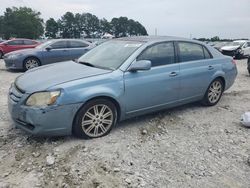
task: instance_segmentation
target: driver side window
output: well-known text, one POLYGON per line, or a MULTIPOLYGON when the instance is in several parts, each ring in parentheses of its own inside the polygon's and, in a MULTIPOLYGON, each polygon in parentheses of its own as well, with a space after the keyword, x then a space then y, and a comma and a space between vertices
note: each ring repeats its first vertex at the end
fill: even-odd
POLYGON ((51 48, 56 49, 60 49, 67 48, 68 47, 67 42, 68 41, 60 41, 53 43, 51 46, 51 48))
POLYGON ((142 52, 137 58, 137 62, 139 60, 150 60, 152 64, 152 67, 166 65, 175 63, 175 53, 174 46, 173 42, 163 42, 165 43, 160 43, 147 48, 147 49, 142 52))

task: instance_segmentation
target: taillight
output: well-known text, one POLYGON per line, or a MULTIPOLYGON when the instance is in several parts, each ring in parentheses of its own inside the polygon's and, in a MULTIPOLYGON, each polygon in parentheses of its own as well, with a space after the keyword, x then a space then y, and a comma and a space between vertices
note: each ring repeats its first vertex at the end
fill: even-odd
POLYGON ((236 62, 233 58, 232 60, 232 64, 236 65, 236 62))

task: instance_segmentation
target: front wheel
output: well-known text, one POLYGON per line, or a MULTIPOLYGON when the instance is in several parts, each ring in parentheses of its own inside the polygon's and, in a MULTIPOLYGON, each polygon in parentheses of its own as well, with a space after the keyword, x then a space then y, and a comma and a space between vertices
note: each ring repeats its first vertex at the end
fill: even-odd
POLYGON ((96 138, 101 137, 106 135, 111 131, 112 127, 116 124, 117 120, 117 111, 116 107, 113 103, 108 100, 104 99, 96 99, 88 102, 82 107, 76 116, 75 121, 73 127, 73 134, 79 137, 88 139, 89 138, 96 138))
POLYGON ((224 85, 221 79, 217 78, 219 79, 215 79, 209 86, 203 99, 202 103, 207 106, 212 106, 216 105, 219 101, 223 93, 224 89, 224 85))
POLYGON ((40 66, 40 62, 37 58, 31 57, 26 59, 25 58, 23 65, 23 69, 26 70, 24 71, 29 70, 36 67, 40 66))

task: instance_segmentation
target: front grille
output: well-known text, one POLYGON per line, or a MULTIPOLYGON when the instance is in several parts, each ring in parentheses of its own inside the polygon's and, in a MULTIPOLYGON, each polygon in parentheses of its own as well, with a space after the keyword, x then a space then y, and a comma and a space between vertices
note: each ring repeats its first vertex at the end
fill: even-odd
POLYGON ((14 83, 10 89, 9 96, 11 100, 15 103, 18 103, 22 97, 25 92, 17 87, 14 83))
POLYGON ((224 55, 231 56, 235 56, 235 55, 234 51, 229 51, 223 50, 222 53, 224 55))

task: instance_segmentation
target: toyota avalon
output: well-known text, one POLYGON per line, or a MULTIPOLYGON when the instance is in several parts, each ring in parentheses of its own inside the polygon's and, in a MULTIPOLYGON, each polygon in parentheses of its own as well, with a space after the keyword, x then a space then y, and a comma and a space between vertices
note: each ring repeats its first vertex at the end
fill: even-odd
POLYGON ((96 47, 80 57, 77 62, 70 61, 36 68, 28 71, 17 78, 10 88, 8 104, 10 114, 16 126, 32 134, 49 136, 73 134, 83 138, 95 138, 107 135, 118 122, 132 117, 197 101, 201 101, 205 106, 212 106, 218 103, 224 91, 231 87, 236 77, 237 73, 235 62, 231 57, 225 56, 212 47, 196 41, 181 38, 169 37, 133 37, 110 40, 96 47))

